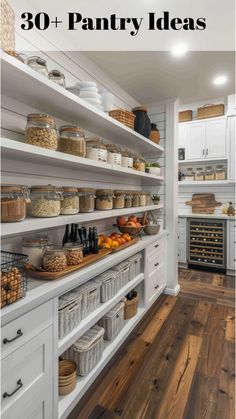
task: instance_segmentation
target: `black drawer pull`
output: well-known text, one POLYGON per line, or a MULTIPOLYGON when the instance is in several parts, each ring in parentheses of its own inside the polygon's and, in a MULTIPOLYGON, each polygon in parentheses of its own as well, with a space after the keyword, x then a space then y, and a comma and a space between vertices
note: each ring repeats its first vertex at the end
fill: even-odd
POLYGON ((159 246, 159 244, 157 244, 156 243, 155 248, 158 248, 159 246))
POLYGON ((10 343, 22 336, 23 336, 23 333, 20 328, 16 333, 17 333, 15 337, 11 339, 5 338, 3 340, 3 344, 10 343))
POLYGON ((3 398, 10 397, 16 393, 19 389, 23 387, 23 384, 20 378, 17 382, 17 386, 15 390, 11 393, 4 392, 3 394, 3 398))
POLYGON ((159 287, 159 285, 157 285, 156 284, 155 289, 158 289, 159 287))
POLYGON ((158 261, 157 263, 154 264, 155 267, 159 265, 158 261))

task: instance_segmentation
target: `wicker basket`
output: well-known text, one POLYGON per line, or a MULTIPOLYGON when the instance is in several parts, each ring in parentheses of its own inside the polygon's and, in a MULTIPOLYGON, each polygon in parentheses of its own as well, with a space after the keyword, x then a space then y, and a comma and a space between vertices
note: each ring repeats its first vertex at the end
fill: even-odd
POLYGON ((1 0, 1 33, 0 31, 1 37, 1 49, 7 52, 13 53, 12 52, 16 50, 15 49, 15 15, 13 10, 10 6, 6 0, 1 0))
POLYGON ((82 295, 75 291, 71 291, 59 298, 59 302, 58 319, 59 338, 61 339, 67 334, 71 331, 80 323, 81 319, 82 295))
POLYGON ((136 295, 132 300, 125 300, 124 313, 124 318, 125 320, 129 319, 133 317, 137 314, 137 310, 139 301, 139 296, 137 292, 136 295))
POLYGON ((121 109, 117 109, 109 112, 109 115, 113 118, 130 128, 133 129, 134 129, 134 121, 136 116, 133 113, 126 110, 121 109))
POLYGON ((81 315, 82 319, 83 319, 91 313, 99 306, 100 302, 100 285, 97 281, 93 280, 92 280, 77 288, 76 291, 82 294, 82 308, 81 315))
POLYGON ((108 270, 97 277, 95 280, 99 285, 100 287, 100 299, 101 303, 104 303, 111 299, 118 291, 119 289, 119 283, 118 278, 119 274, 117 271, 113 270, 108 270))
POLYGON ((224 104, 218 104, 216 105, 206 105, 197 109, 197 119, 202 119, 214 117, 223 116, 224 114, 224 104))
POLYGON ((117 280, 119 285, 119 289, 123 288, 129 281, 130 275, 130 263, 127 259, 126 261, 122 262, 114 267, 113 270, 117 271, 119 275, 118 276, 117 280))
POLYGON ((187 111, 183 111, 179 112, 179 122, 184 122, 191 121, 192 119, 192 112, 193 114, 192 110, 185 110, 187 111))
POLYGON ((142 253, 137 253, 139 254, 134 255, 128 259, 128 261, 130 264, 130 275, 129 279, 130 281, 137 277, 141 272, 141 267, 142 253))
POLYGON ((11 304, 15 302, 21 298, 25 297, 27 289, 28 284, 24 269, 25 264, 28 262, 28 256, 21 254, 1 251, 1 285, 0 290, 1 298, 0 302, 1 308, 7 305, 11 304))
POLYGON ((114 306, 99 322, 99 326, 103 327, 105 329, 104 340, 112 341, 118 334, 123 327, 124 325, 124 302, 120 302, 114 306))
POLYGON ((131 235, 129 236, 136 236, 142 233, 146 226, 147 225, 144 225, 140 227, 132 227, 120 225, 117 224, 116 226, 122 234, 128 233, 127 234, 131 235))

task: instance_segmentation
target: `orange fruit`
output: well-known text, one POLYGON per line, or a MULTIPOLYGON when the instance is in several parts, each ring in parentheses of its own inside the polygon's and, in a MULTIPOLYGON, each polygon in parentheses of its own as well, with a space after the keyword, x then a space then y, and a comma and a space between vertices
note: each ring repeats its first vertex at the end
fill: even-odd
POLYGON ((106 243, 110 245, 110 247, 112 243, 112 239, 108 237, 106 237, 104 241, 104 243, 106 243))
POLYGON ((119 245, 123 244, 123 239, 119 237, 119 238, 116 239, 116 240, 119 244, 119 245))
POLYGON ((111 246, 107 243, 103 242, 101 245, 101 248, 106 249, 104 248, 109 249, 110 249, 111 246))
POLYGON ((115 240, 112 242, 112 247, 117 248, 115 247, 119 247, 119 242, 115 240))

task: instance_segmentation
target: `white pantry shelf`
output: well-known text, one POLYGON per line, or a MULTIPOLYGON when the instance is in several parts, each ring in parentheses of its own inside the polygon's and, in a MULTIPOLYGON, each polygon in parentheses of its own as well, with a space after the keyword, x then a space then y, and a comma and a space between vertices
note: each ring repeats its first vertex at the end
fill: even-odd
POLYGON ((222 186, 227 185, 234 184, 234 181, 228 180, 223 180, 221 181, 215 180, 211 181, 179 181, 178 184, 180 187, 195 186, 222 186))
POLYGON ((31 163, 54 166, 60 169, 60 168, 64 167, 68 169, 86 170, 97 175, 101 174, 109 176, 113 175, 118 176, 123 179, 131 178, 140 180, 143 185, 157 185, 165 179, 161 176, 157 176, 135 170, 95 161, 90 159, 75 156, 35 146, 21 142, 5 138, 1 138, 1 151, 2 159, 9 159, 31 163))
POLYGON ((164 205, 160 204, 161 205, 155 205, 136 207, 129 208, 108 210, 102 211, 96 211, 89 213, 81 213, 74 215, 61 215, 57 217, 45 218, 33 218, 29 217, 24 220, 20 222, 10 223, 1 223, 1 236, 3 237, 14 236, 15 234, 19 234, 36 231, 63 226, 67 224, 76 223, 83 223, 98 220, 106 219, 123 215, 136 214, 147 211, 152 210, 162 209, 164 205))
POLYGON ((181 164, 186 164, 193 163, 198 165, 200 162, 203 163, 208 164, 210 162, 219 162, 228 160, 227 156, 222 158, 211 158, 213 159, 207 158, 206 160, 206 158, 194 160, 195 159, 189 160, 178 160, 178 163, 181 164))
POLYGON ((88 316, 80 322, 78 326, 75 328, 68 334, 62 338, 59 342, 58 356, 59 356, 80 337, 90 328, 95 324, 117 303, 137 285, 144 280, 144 274, 140 274, 135 278, 127 283, 115 296, 105 303, 101 303, 99 307, 95 310, 88 316))
POLYGON ((68 395, 59 397, 59 410, 58 419, 66 419, 68 414, 75 406, 96 378, 118 349, 125 340, 130 333, 138 323, 146 312, 145 308, 139 307, 136 316, 135 316, 129 320, 125 321, 125 325, 115 339, 111 342, 105 341, 105 346, 101 360, 89 374, 83 377, 79 376, 77 378, 77 383, 75 389, 68 395))
POLYGON ((1 62, 1 71, 4 82, 2 85, 2 94, 17 100, 20 98, 21 102, 68 122, 76 124, 89 131, 101 137, 118 143, 144 154, 153 154, 157 155, 163 153, 164 149, 150 140, 115 120, 105 113, 92 106, 57 84, 48 79, 17 59, 3 52, 2 51, 1 62))

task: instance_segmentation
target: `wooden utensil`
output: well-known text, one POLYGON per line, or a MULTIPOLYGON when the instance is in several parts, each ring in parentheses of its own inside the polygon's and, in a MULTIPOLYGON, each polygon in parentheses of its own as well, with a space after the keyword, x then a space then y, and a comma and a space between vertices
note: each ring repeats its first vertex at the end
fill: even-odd
POLYGON ((215 208, 215 207, 223 205, 221 204, 223 203, 215 201, 215 195, 211 193, 199 193, 197 194, 193 194, 192 196, 192 200, 190 201, 186 201, 185 204, 187 205, 191 205, 192 207, 192 213, 199 214, 214 214, 215 208))

